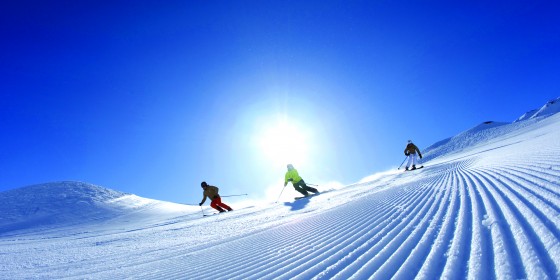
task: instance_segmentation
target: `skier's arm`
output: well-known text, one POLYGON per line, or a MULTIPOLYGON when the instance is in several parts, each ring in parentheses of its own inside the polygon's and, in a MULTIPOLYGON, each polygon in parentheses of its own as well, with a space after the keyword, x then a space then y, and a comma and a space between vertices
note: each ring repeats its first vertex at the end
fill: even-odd
POLYGON ((203 197, 202 201, 199 203, 200 207, 203 203, 204 205, 205 200, 206 202, 207 196, 208 195, 204 194, 203 197))
POLYGON ((419 157, 422 158, 422 155, 419 149, 417 148, 419 147, 415 147, 417 152, 418 152, 419 157))

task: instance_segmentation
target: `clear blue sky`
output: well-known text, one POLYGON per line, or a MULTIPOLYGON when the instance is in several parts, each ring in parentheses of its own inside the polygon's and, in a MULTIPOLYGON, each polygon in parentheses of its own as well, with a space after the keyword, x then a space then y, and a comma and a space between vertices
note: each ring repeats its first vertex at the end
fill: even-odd
POLYGON ((201 198, 200 181, 220 186, 222 194, 248 193, 257 198, 272 185, 280 192, 286 163, 292 162, 307 182, 318 183, 333 181, 350 184, 376 172, 396 167, 405 158, 402 151, 409 138, 422 148, 488 120, 512 121, 530 109, 537 108, 560 95, 560 8, 556 1, 120 1, 11 1, 0 4, 0 129, 0 191, 33 184, 64 180, 83 181, 151 198, 196 204, 201 198))

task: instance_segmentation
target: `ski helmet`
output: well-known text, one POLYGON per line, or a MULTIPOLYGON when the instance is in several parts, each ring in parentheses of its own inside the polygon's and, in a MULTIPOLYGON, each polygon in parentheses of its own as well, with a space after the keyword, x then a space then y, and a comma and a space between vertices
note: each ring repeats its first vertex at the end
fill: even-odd
POLYGON ((204 180, 201 184, 201 187, 207 187, 208 185, 204 180))
POLYGON ((287 167, 288 171, 289 170, 295 169, 294 168, 292 164, 288 164, 287 167))

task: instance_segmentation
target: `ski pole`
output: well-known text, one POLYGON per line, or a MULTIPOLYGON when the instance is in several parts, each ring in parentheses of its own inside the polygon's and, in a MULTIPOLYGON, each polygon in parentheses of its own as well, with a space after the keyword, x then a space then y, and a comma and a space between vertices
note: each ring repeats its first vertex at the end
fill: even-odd
POLYGON ((408 157, 409 156, 405 156, 405 158, 401 164, 400 165, 398 169, 399 171, 401 166, 402 168, 402 166, 408 157))
POLYGON ((220 197, 229 197, 242 196, 246 196, 249 194, 240 194, 236 195, 225 195, 220 197))
POLYGON ((308 183, 305 184, 308 185, 313 186, 317 186, 319 185, 308 183))
MULTIPOLYGON (((202 208, 202 206, 200 206, 201 208, 202 214, 203 212, 203 217, 210 216, 212 215, 208 214, 210 215, 205 214, 202 208)), ((214 212, 214 214, 215 214, 215 213, 214 212)))
POLYGON ((286 185, 285 185, 282 190, 276 202, 274 203, 277 203, 280 198, 282 194, 284 189, 285 189, 286 185))

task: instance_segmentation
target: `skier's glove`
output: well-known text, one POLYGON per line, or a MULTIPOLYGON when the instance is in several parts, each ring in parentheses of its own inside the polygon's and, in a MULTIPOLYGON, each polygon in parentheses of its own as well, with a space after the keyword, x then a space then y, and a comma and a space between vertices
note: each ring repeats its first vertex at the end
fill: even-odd
POLYGON ((199 206, 202 206, 202 203, 199 203, 199 206))

